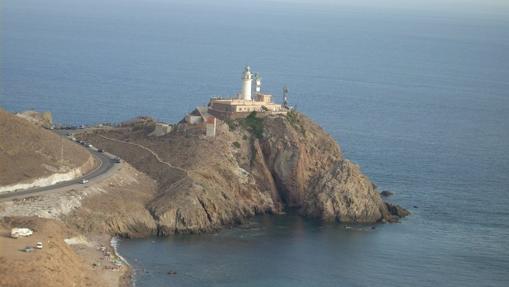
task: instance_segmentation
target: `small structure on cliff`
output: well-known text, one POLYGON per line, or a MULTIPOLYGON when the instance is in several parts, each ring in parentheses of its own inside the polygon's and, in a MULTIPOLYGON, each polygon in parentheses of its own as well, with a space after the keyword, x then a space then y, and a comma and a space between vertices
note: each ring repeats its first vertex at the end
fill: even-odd
POLYGON ((155 125, 154 130, 148 135, 151 136, 155 136, 157 137, 165 135, 171 132, 173 128, 170 124, 160 122, 156 122, 155 125))
POLYGON ((242 75, 242 85, 241 92, 234 97, 230 98, 226 98, 214 97, 210 99, 208 106, 208 113, 221 119, 232 118, 243 118, 247 116, 253 111, 264 114, 285 114, 288 110, 280 104, 274 103, 270 94, 265 94, 261 92, 261 77, 257 73, 253 75, 249 66, 246 66, 242 75), (252 84, 254 76, 255 84, 254 90, 252 84))
POLYGON ((217 118, 208 113, 207 107, 200 106, 195 108, 192 112, 186 115, 183 121, 189 125, 187 128, 188 131, 194 130, 195 131, 190 133, 194 134, 203 134, 203 129, 205 129, 205 135, 208 137, 215 137, 216 134, 217 118))
POLYGON ((216 118, 212 116, 208 116, 206 119, 206 136, 209 137, 215 137, 216 133, 217 120, 216 118))

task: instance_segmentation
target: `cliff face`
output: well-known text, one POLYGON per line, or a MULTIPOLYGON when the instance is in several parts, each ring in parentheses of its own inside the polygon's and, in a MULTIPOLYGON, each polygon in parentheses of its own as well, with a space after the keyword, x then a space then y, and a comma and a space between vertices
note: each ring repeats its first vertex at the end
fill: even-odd
POLYGON ((324 131, 317 125, 301 114, 293 112, 287 117, 266 118, 265 122, 266 130, 262 143, 265 159, 277 184, 281 197, 287 206, 298 208, 303 215, 316 217, 329 221, 334 221, 364 223, 372 223, 383 219, 391 220, 392 216, 372 183, 360 170, 358 166, 343 158, 338 144, 324 131))
POLYGON ((370 180, 360 171, 358 166, 343 158, 339 147, 333 139, 317 125, 301 114, 291 113, 287 116, 275 116, 238 121, 219 122, 216 138, 207 138, 196 132, 196 127, 182 123, 170 134, 160 137, 147 137, 153 128, 153 122, 145 120, 114 129, 96 131, 82 136, 95 145, 120 156, 138 169, 156 180, 158 185, 156 194, 145 205, 157 224, 157 231, 160 236, 175 233, 208 231, 237 223, 255 214, 280 212, 287 208, 296 209, 303 215, 330 221, 372 223, 384 220, 395 220, 399 217, 389 211, 397 209, 384 203, 370 180))

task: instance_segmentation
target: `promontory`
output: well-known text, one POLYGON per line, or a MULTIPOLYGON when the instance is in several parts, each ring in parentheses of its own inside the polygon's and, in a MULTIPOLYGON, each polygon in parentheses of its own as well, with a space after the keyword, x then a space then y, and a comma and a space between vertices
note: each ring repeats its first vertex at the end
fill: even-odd
POLYGON ((103 124, 85 128, 51 125, 51 114, 31 112, 16 115, 0 110, 0 252, 0 285, 17 286, 66 286, 78 282, 83 286, 107 286, 128 285, 130 269, 109 243, 115 236, 127 237, 170 236, 177 233, 204 233, 239 224, 258 214, 282 214, 289 211, 328 222, 355 224, 372 224, 386 222, 396 222, 409 212, 399 206, 384 202, 376 187, 357 165, 344 157, 340 147, 332 137, 317 124, 289 104, 286 87, 281 105, 273 102, 272 95, 261 92, 261 78, 247 67, 242 75, 242 88, 240 93, 230 98, 212 97, 206 106, 200 106, 186 114, 179 123, 163 123, 148 117, 140 117, 117 124, 103 124), (13 239, 16 232, 26 232, 27 238, 13 239), (21 250, 34 255, 21 254, 21 250))

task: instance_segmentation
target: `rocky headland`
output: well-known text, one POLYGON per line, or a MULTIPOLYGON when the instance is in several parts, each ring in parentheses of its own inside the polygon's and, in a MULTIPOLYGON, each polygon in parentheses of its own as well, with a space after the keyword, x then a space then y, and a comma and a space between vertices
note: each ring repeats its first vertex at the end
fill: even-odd
MULTIPOLYGON (((121 158, 121 162, 109 176, 82 186, 64 189, 45 194, 33 194, 27 197, 0 201, 0 272, 5 275, 0 281, 11 286, 68 286, 69 282, 81 282, 77 286, 108 286, 129 285, 129 267, 120 263, 108 244, 112 236, 132 237, 167 236, 177 233, 199 233, 213 231, 238 224, 257 214, 277 214, 292 210, 304 216, 331 222, 366 224, 397 221, 409 213, 404 208, 384 202, 376 187, 361 171, 359 166, 344 158, 339 145, 320 127, 301 113, 291 111, 286 114, 252 114, 243 119, 218 121, 215 137, 205 137, 204 125, 190 124, 183 120, 178 124, 157 129, 159 124, 149 117, 141 117, 114 127, 100 127, 77 131, 75 136, 121 158), (8 231, 14 227, 27 227, 34 230, 35 237, 21 240, 9 238, 8 231), (20 252, 26 245, 33 244, 37 239, 48 247, 31 255, 20 252), (27 275, 22 278, 18 276, 21 272, 27 275)), ((0 110, 0 131, 4 136, 0 141, 0 184, 15 184, 28 181, 81 166, 90 161, 90 154, 85 148, 44 129, 38 125, 0 110)))
POLYGON ((281 213, 288 209, 296 210, 301 215, 334 222, 369 224, 379 222, 394 222, 408 214, 406 210, 383 201, 374 184, 361 171, 359 166, 344 158, 339 146, 332 137, 310 119, 300 113, 293 111, 285 115, 258 116, 253 114, 244 119, 219 121, 216 137, 205 137, 200 129, 183 121, 176 125, 171 133, 161 136, 150 136, 157 124, 151 118, 143 117, 115 128, 99 129, 81 134, 81 138, 124 159, 135 168, 151 177, 157 184, 156 192, 144 201, 144 207, 153 220, 133 221, 133 226, 119 225, 117 230, 112 229, 115 234, 130 236, 132 228, 138 231, 132 235, 141 236, 145 232, 162 236, 178 233, 195 233, 206 232, 237 224, 254 215, 268 213, 281 213))

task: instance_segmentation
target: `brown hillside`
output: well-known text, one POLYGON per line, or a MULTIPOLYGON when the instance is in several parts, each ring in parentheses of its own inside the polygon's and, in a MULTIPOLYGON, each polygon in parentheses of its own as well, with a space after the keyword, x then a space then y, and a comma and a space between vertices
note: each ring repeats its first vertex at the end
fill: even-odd
MULTIPOLYGON (((64 242, 64 238, 69 238, 75 235, 72 231, 59 221, 33 217, 19 217, 15 218, 0 218, 0 286, 24 287, 49 286, 56 287, 63 286, 93 286, 97 287, 110 286, 104 279, 99 277, 100 273, 88 262, 88 258, 81 257, 73 248, 64 242), (9 237, 11 228, 21 226, 32 229, 35 235, 24 238, 14 239, 9 237), (36 242, 43 242, 43 249, 28 253, 20 251, 28 246, 35 246, 36 242)), ((82 245, 82 249, 87 248, 82 245)))
POLYGON ((82 166, 91 156, 87 150, 77 145, 70 142, 51 132, 33 124, 12 114, 0 108, 0 186, 14 184, 20 182, 28 182, 33 179, 48 176, 57 172, 65 172, 73 168, 82 166), (63 144, 63 160, 61 160, 61 150, 63 144))

